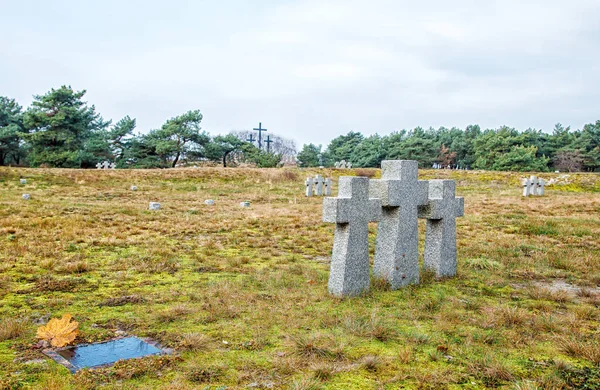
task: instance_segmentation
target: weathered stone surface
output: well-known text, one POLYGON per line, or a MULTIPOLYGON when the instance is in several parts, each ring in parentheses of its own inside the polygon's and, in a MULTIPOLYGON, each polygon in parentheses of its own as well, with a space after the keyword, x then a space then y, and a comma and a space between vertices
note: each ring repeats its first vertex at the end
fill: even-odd
POLYGON ((27 184, 27 180, 25 179, 20 179, 20 183, 21 185, 25 185, 27 184))
POLYGON ((323 205, 323 222, 336 223, 334 242, 328 287, 331 294, 338 296, 354 296, 368 291, 370 283, 370 272, 368 246, 368 222, 377 221, 381 218, 381 205, 379 199, 369 199, 369 179, 365 177, 340 177, 339 182, 339 192, 337 198, 325 198, 323 205))
POLYGON ((388 281, 393 289, 397 289, 406 285, 419 282, 418 231, 418 206, 426 205, 428 201, 428 181, 418 181, 418 165, 417 161, 399 160, 382 162, 382 179, 370 181, 369 197, 381 199, 382 209, 382 218, 378 227, 374 265, 374 274, 388 281))
POLYGON ((307 197, 311 197, 313 194, 313 179, 309 177, 309 178, 306 179, 305 184, 306 188, 306 192, 305 193, 307 197))
POLYGON ((160 203, 156 202, 150 202, 149 205, 149 209, 152 210, 160 210, 161 206, 160 203))
POLYGON ((248 201, 242 201, 244 202, 240 202, 240 207, 247 208, 251 207, 250 206, 250 202, 248 201))
POLYGON ((211 206, 215 204, 215 201, 211 199, 208 199, 204 201, 205 205, 207 205, 211 206))
POLYGON ((22 197, 23 200, 30 200, 31 198, 30 194, 23 194, 22 197))
POLYGON ((430 180, 429 183, 428 205, 419 207, 419 218, 427 218, 424 263, 424 267, 433 270, 438 277, 443 277, 454 276, 456 273, 456 217, 464 216, 464 198, 455 198, 455 182, 452 180, 430 180))
POLYGON ((134 185, 135 186, 131 186, 130 189, 132 191, 137 191, 138 189, 138 187, 134 185))

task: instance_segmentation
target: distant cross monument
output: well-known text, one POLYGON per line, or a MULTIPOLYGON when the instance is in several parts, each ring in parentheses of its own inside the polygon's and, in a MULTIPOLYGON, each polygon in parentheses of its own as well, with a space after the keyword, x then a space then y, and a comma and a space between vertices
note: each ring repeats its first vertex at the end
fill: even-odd
POLYGON ((270 139, 270 135, 269 134, 264 142, 267 144, 267 153, 270 153, 270 144, 275 141, 270 139))
POLYGON ((263 130, 265 132, 268 130, 262 128, 262 124, 263 123, 259 122, 259 126, 260 127, 252 129, 259 132, 258 139, 258 145, 259 149, 262 149, 262 134, 263 130))
POLYGON ((253 136, 253 134, 250 134, 247 139, 246 141, 251 143, 253 144, 256 140, 253 136))

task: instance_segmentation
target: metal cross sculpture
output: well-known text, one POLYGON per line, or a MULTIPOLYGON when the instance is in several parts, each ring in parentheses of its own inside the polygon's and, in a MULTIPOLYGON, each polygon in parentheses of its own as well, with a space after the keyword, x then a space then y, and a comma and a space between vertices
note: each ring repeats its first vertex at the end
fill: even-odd
POLYGON ((264 142, 268 145, 266 147, 267 149, 267 153, 270 153, 270 144, 275 141, 270 139, 270 135, 269 134, 264 142))
POLYGON ((259 132, 258 139, 258 145, 259 149, 262 149, 262 132, 265 131, 266 133, 267 129, 262 129, 262 124, 263 123, 259 122, 259 126, 260 127, 252 129, 259 132))
POLYGON ((250 134, 247 139, 246 141, 251 143, 253 144, 256 140, 253 136, 253 134, 250 134))

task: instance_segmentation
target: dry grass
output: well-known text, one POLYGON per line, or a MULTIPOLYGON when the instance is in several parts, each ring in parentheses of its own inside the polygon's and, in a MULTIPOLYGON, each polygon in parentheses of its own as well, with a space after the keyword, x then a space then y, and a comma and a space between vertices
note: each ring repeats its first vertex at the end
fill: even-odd
MULTIPOLYGON (((333 178, 334 188, 340 174, 379 176, 379 170, 224 169, 220 168, 132 171, 0 169, 0 319, 0 388, 15 388, 25 383, 32 388, 221 388, 434 388, 566 388, 596 375, 600 352, 595 339, 600 319, 600 195, 599 175, 574 174, 568 186, 547 189, 546 197, 521 199, 519 174, 481 172, 421 171, 421 179, 444 178, 457 180, 458 195, 465 197, 465 217, 457 220, 458 277, 438 281, 430 271, 422 272, 420 285, 391 292, 387 283, 375 279, 371 293, 356 299, 334 299, 327 293, 328 263, 333 241, 333 226, 321 223, 322 198, 304 198, 304 178, 318 174, 333 178), (137 360, 73 377, 50 362, 35 367, 22 362, 41 356, 31 345, 35 342, 33 322, 70 313, 81 323, 81 340, 101 340, 114 336, 116 330, 152 338, 181 352, 178 358, 137 360), (32 201, 22 202, 19 177, 27 177, 32 201), (154 213, 147 209, 149 201, 160 201, 163 209, 154 213), (572 366, 561 366, 548 361, 549 357, 568 360, 572 366), (250 200, 251 208, 241 209, 238 202, 250 200), (204 199, 215 199, 214 207, 205 206, 204 199)), ((420 220, 420 249, 422 254, 425 223, 420 220)), ((377 226, 370 224, 371 256, 377 226)))
POLYGON ((0 342, 15 339, 20 337, 25 334, 27 329, 27 325, 26 321, 22 320, 7 318, 3 318, 5 319, 0 319, 0 342))

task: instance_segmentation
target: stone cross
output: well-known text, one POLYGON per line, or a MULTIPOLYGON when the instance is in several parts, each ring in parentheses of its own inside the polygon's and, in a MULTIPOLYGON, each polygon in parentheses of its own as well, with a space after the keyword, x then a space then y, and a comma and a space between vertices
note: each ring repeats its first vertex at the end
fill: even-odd
POLYGON ((109 168, 111 169, 115 169, 116 167, 116 163, 112 162, 111 164, 110 162, 109 168))
POLYGON ((369 197, 381 199, 382 209, 382 217, 378 227, 374 265, 374 275, 380 277, 389 282, 393 290, 411 284, 419 282, 418 225, 418 207, 428 204, 428 181, 418 181, 418 161, 400 160, 381 162, 382 175, 380 180, 370 180, 369 197))
POLYGON ((429 180, 428 199, 428 205, 419 207, 419 218, 427 218, 424 260, 424 268, 430 269, 435 272, 437 277, 443 277, 454 276, 456 273, 456 217, 464 216, 464 198, 455 198, 455 181, 451 180, 429 180))
POLYGON ((310 178, 307 178, 305 182, 306 188, 306 195, 307 197, 311 197, 313 194, 313 179, 309 177, 310 178))
POLYGON ((530 186, 529 179, 527 178, 523 178, 525 179, 522 179, 523 192, 523 196, 526 197, 530 196, 529 195, 530 186))
POLYGON ((330 293, 336 296, 353 296, 358 295, 369 290, 370 282, 370 270, 368 244, 368 223, 374 221, 379 221, 381 214, 381 204, 379 199, 369 199, 369 179, 365 177, 340 177, 339 182, 339 192, 337 198, 328 197, 324 199, 323 208, 323 221, 336 224, 328 287, 330 293))
POLYGON ((540 196, 544 196, 545 190, 545 183, 544 179, 541 179, 541 177, 538 181, 537 195, 540 196))
POLYGON ((347 168, 346 167, 346 163, 345 160, 341 160, 339 163, 339 164, 338 168, 343 169, 347 168))
POLYGON ((325 181, 325 190, 324 195, 327 196, 331 196, 332 188, 332 182, 330 178, 326 178, 325 181))
POLYGON ((529 180, 530 186, 530 195, 537 195, 537 189, 538 181, 537 177, 532 175, 529 180))
POLYGON ((100 163, 98 163, 95 165, 97 169, 101 169, 103 168, 103 164, 99 162, 100 163))
POLYGON ((347 162, 346 164, 346 168, 350 169, 352 168, 352 164, 351 162, 347 162))
POLYGON ((321 175, 317 175, 314 179, 315 189, 315 195, 318 196, 322 196, 323 194, 323 188, 324 180, 322 176, 321 175))

